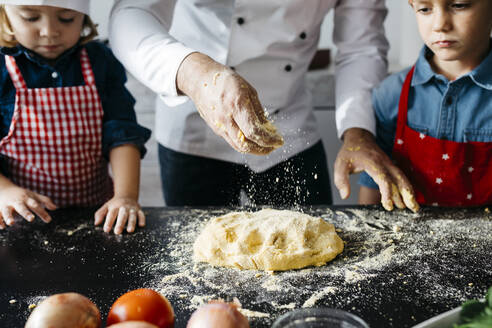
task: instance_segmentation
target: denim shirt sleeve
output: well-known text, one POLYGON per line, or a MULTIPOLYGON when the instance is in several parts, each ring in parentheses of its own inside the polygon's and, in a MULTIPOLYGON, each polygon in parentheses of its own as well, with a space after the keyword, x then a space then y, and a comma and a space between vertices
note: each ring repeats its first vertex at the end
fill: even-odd
MULTIPOLYGON (((0 52, 0 118, 0 140, 7 136, 9 129, 14 109, 15 99, 15 90, 11 82, 9 83, 10 79, 5 64, 4 55, 0 52)), ((3 155, 0 155, 0 174, 7 175, 7 170, 5 166, 6 162, 3 155)))
POLYGON ((98 89, 104 111, 103 122, 103 135, 102 139, 103 145, 103 153, 106 158, 109 158, 109 152, 115 147, 126 144, 133 144, 140 150, 142 158, 146 152, 144 144, 150 137, 151 131, 137 123, 135 111, 134 110, 135 100, 126 88, 125 84, 127 80, 125 71, 123 67, 112 54, 110 49, 99 43, 92 43, 87 46, 90 55, 90 45, 94 45, 93 54, 96 56, 90 58, 92 63, 98 89), (104 75, 103 79, 97 77, 97 75, 104 75))
MULTIPOLYGON (((403 79, 408 71, 408 69, 399 73, 391 75, 384 80, 379 86, 372 90, 372 101, 375 112, 376 120, 376 143, 390 158, 391 156, 395 137, 399 98, 403 82, 403 79)), ((363 186, 374 189, 378 189, 378 185, 374 181, 366 172, 361 172, 358 183, 363 186)))

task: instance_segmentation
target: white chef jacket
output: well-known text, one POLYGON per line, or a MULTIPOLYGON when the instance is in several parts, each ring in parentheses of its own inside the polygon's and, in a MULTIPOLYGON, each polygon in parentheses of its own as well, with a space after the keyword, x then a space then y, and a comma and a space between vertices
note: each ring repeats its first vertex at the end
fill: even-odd
POLYGON ((383 23, 387 10, 383 0, 121 0, 116 0, 110 19, 110 42, 115 55, 135 77, 159 95, 156 114, 156 139, 160 144, 177 151, 247 165, 256 172, 264 171, 310 147, 320 139, 311 103, 311 96, 306 87, 305 77, 309 63, 317 49, 320 33, 320 26, 325 16, 331 9, 335 9, 333 39, 337 47, 336 62, 336 120, 339 137, 347 128, 360 127, 375 133, 375 121, 371 103, 370 89, 386 75, 388 43, 384 35, 383 23), (176 85, 176 73, 183 59, 193 51, 203 52, 218 62, 232 67, 257 90, 260 100, 285 140, 285 145, 265 157, 237 152, 207 126, 188 97, 178 95, 176 85))

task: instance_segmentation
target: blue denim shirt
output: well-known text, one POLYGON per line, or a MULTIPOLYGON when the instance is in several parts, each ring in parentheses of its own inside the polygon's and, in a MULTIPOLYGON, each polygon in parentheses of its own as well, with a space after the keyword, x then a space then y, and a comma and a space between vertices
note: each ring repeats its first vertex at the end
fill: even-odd
MULTIPOLYGON (((87 50, 94 74, 97 88, 103 107, 103 120, 102 145, 103 155, 108 158, 110 149, 123 144, 135 144, 140 150, 142 158, 146 151, 144 144, 149 139, 151 132, 146 128, 137 124, 134 108, 135 101, 125 86, 126 74, 123 67, 114 56, 109 48, 99 42, 93 41, 83 45, 87 50)), ((80 64, 79 55, 80 46, 76 46, 68 50, 57 59, 52 67, 41 57, 20 45, 13 48, 0 48, 0 138, 5 137, 8 133, 14 110, 16 91, 6 67, 4 54, 14 56, 17 64, 29 88, 42 88, 75 86, 85 84, 80 64)))
MULTIPOLYGON (((409 96, 407 123, 409 127, 417 131, 436 138, 462 142, 474 141, 487 142, 492 142, 492 49, 480 65, 473 70, 453 81, 449 81, 443 76, 434 72, 427 59, 434 54, 424 46, 416 63, 409 96)), ((391 75, 381 82, 379 86, 373 90, 372 100, 377 122, 376 142, 391 157, 396 130, 399 98, 404 80, 410 68, 401 71, 401 72, 391 75)), ((361 175, 358 183, 367 187, 377 189, 377 185, 365 171, 361 175)))

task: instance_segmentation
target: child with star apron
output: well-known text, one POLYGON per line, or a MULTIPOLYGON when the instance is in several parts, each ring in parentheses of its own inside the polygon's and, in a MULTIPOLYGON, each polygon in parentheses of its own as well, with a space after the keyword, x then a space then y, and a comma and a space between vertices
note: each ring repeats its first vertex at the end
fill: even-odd
POLYGON ((121 233, 126 225, 128 232, 133 232, 137 221, 143 227, 145 218, 138 204, 139 166, 140 157, 144 152, 143 145, 149 136, 149 131, 136 123, 133 108, 134 101, 124 88, 124 79, 120 79, 121 85, 111 79, 111 71, 104 77, 112 82, 99 81, 106 85, 113 83, 117 86, 109 92, 104 88, 104 108, 91 61, 101 62, 98 67, 118 67, 108 50, 101 44, 83 38, 83 29, 93 27, 88 16, 88 1, 71 1, 54 3, 24 0, 10 0, 0 7, 1 14, 6 16, 16 42, 3 49, 6 75, 11 80, 3 84, 3 91, 8 94, 10 83, 13 89, 14 105, 4 116, 12 116, 6 135, 2 135, 0 146, 3 168, 0 177, 0 228, 14 224, 14 212, 31 222, 37 214, 44 222, 49 222, 51 217, 47 210, 73 206, 101 206, 95 215, 95 224, 105 222, 104 229, 109 232, 115 224, 114 233, 121 233), (43 82, 42 77, 48 74, 56 83, 58 78, 65 78, 61 86, 43 82), (81 74, 80 84, 70 80, 78 70, 81 74), (107 156, 111 165, 115 182, 110 178, 107 156), (104 140, 110 140, 107 154, 103 150, 104 140), (115 113, 126 119, 118 120, 115 113), (126 97, 127 103, 120 101, 126 97), (31 88, 30 83, 38 85, 31 88))
POLYGON ((438 206, 471 206, 488 204, 492 203, 492 166, 490 162, 492 155, 492 142, 459 142, 435 138, 416 131, 407 126, 408 98, 414 67, 407 75, 402 89, 399 106, 396 133, 393 151, 393 157, 396 163, 409 176, 415 188, 417 203, 438 206))
MULTIPOLYGON (((492 1, 480 1, 463 4, 454 4, 449 7, 447 3, 433 0, 427 3, 410 3, 416 13, 419 30, 425 44, 416 63, 412 68, 390 76, 373 92, 373 102, 378 123, 377 142, 403 171, 412 183, 418 204, 437 206, 479 206, 492 204, 492 41, 490 37, 492 29, 492 1)), ((363 174, 360 179, 360 204, 374 204, 378 202, 379 193, 368 174, 363 174)))

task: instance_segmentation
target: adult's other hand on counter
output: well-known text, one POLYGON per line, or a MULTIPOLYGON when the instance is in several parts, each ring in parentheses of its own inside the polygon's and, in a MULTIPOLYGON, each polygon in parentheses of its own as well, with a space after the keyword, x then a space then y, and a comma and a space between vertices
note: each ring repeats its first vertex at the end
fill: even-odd
POLYGON ((238 74, 228 67, 216 62, 206 55, 196 52, 186 57, 180 66, 177 76, 177 86, 179 91, 191 98, 202 117, 216 134, 222 137, 238 152, 262 155, 266 154, 283 145, 283 139, 274 126, 266 117, 264 109, 259 100, 256 90, 238 74))
POLYGON ((342 199, 346 199, 350 194, 349 174, 366 171, 373 179, 378 184, 381 196, 381 203, 386 210, 391 211, 395 206, 401 209, 406 207, 415 212, 419 210, 419 206, 415 199, 415 196, 412 185, 405 175, 378 146, 372 134, 366 130, 359 128, 352 128, 345 131, 343 138, 343 145, 338 154, 335 162, 334 171, 334 183, 339 190, 342 199))

